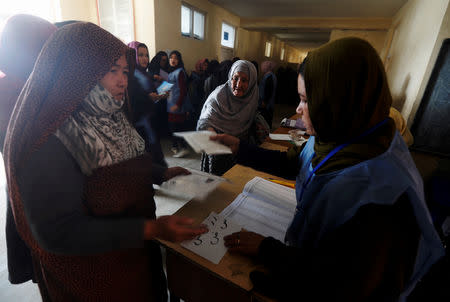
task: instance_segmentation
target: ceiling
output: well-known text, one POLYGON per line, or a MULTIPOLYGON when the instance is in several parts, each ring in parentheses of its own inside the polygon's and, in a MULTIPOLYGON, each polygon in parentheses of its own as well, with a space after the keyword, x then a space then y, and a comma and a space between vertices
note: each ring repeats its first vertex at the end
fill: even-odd
POLYGON ((392 18, 408 0, 208 0, 240 17, 241 17, 241 27, 250 30, 255 30, 267 32, 295 47, 316 47, 329 41, 330 34, 332 29, 354 29, 377 30, 388 28, 392 18))

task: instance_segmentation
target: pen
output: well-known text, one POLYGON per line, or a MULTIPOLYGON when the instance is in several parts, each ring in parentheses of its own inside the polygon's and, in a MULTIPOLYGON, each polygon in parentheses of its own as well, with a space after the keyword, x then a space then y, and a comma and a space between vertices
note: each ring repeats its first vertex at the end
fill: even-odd
POLYGON ((295 183, 292 183, 284 181, 278 180, 271 178, 267 178, 267 180, 268 180, 275 183, 283 185, 288 187, 296 189, 295 188, 295 183))

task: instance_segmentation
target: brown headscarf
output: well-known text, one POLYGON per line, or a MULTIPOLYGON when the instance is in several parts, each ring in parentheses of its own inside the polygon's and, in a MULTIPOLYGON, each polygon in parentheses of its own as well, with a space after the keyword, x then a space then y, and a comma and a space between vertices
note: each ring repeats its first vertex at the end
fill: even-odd
MULTIPOLYGON (((116 60, 122 55, 130 56, 129 48, 110 33, 91 23, 80 22, 62 27, 49 39, 42 52, 29 79, 22 90, 13 113, 5 144, 5 159, 9 177, 14 177, 14 172, 27 157, 32 152, 45 142, 49 136, 55 132, 80 104, 101 78, 105 75, 116 60)), ((128 60, 132 66, 134 61, 128 60)))
MULTIPOLYGON (((20 95, 12 116, 5 143, 5 162, 9 193, 15 221, 20 235, 30 248, 35 259, 39 259, 40 268, 46 276, 37 282, 45 285, 53 301, 88 301, 113 300, 148 301, 155 286, 154 278, 162 272, 162 268, 158 270, 158 257, 150 270, 150 261, 159 255, 159 248, 154 246, 151 253, 146 249, 136 249, 116 250, 105 253, 80 256, 55 255, 41 248, 32 234, 24 211, 18 177, 26 173, 24 165, 31 154, 42 146, 81 104, 90 91, 109 70, 116 60, 126 53, 130 67, 130 76, 134 72, 132 63, 135 59, 129 48, 110 33, 91 23, 80 22, 63 27, 53 34, 44 47, 32 73, 20 95)), ((133 160, 98 169, 86 182, 84 190, 86 204, 94 215, 103 216, 128 214, 139 219, 154 218, 153 190, 151 184, 150 157, 139 157, 133 160), (135 171, 144 170, 142 176, 135 171)))
POLYGON ((358 38, 345 38, 328 43, 307 55, 304 79, 308 102, 308 108, 312 123, 317 133, 315 148, 316 156, 313 161, 314 166, 336 146, 346 142, 356 137, 383 120, 388 118, 387 123, 372 134, 340 151, 328 161, 321 172, 339 169, 349 166, 378 155, 387 150, 394 135, 395 125, 388 117, 392 99, 389 89, 383 65, 375 49, 367 42, 358 38))

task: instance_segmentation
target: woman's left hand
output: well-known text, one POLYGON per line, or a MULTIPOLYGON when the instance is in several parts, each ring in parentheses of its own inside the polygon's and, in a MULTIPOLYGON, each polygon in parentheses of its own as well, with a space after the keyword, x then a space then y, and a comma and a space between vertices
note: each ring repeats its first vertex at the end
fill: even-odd
POLYGON ((230 252, 235 252, 243 254, 250 256, 256 256, 258 252, 261 243, 265 237, 259 234, 253 232, 241 231, 242 232, 237 232, 230 235, 224 237, 224 242, 226 246, 230 252))
POLYGON ((170 107, 170 111, 173 112, 178 111, 179 107, 178 105, 174 105, 170 107))
POLYGON ((180 167, 171 167, 166 170, 164 174, 164 181, 166 181, 176 176, 181 175, 188 175, 192 173, 188 170, 184 168, 180 167))

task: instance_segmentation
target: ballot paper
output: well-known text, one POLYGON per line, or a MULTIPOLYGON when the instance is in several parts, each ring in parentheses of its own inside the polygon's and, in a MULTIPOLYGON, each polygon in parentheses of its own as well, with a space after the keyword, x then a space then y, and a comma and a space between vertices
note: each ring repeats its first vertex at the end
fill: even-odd
POLYGON ((187 169, 192 173, 188 175, 180 175, 173 178, 161 184, 160 188, 169 191, 174 194, 179 195, 185 196, 191 198, 196 198, 200 200, 204 200, 208 195, 211 192, 223 181, 228 181, 227 179, 214 175, 193 169, 187 169))
POLYGON ((231 234, 235 232, 238 232, 243 228, 231 220, 213 212, 211 212, 207 218, 202 222, 207 226, 209 231, 196 237, 195 239, 181 243, 182 246, 188 249, 215 264, 218 264, 225 254, 227 250, 224 244, 223 237, 231 234))
POLYGON ((270 133, 269 135, 270 139, 275 140, 288 141, 292 140, 292 139, 289 134, 274 134, 270 133))
POLYGON ((285 234, 294 216, 296 205, 296 198, 294 189, 271 182, 259 177, 255 177, 245 185, 243 192, 227 207, 220 213, 225 218, 232 220, 247 230, 258 233, 264 236, 270 236, 281 241, 284 241, 285 234))
POLYGON ((197 153, 204 152, 210 155, 227 154, 233 154, 229 147, 215 141, 210 140, 210 136, 215 135, 215 133, 210 131, 187 131, 185 132, 175 132, 174 135, 179 137, 183 137, 186 141, 193 149, 197 153))
POLYGON ((162 95, 169 91, 171 91, 170 90, 174 84, 172 84, 166 81, 163 81, 160 86, 157 87, 157 91, 158 95, 162 95))

